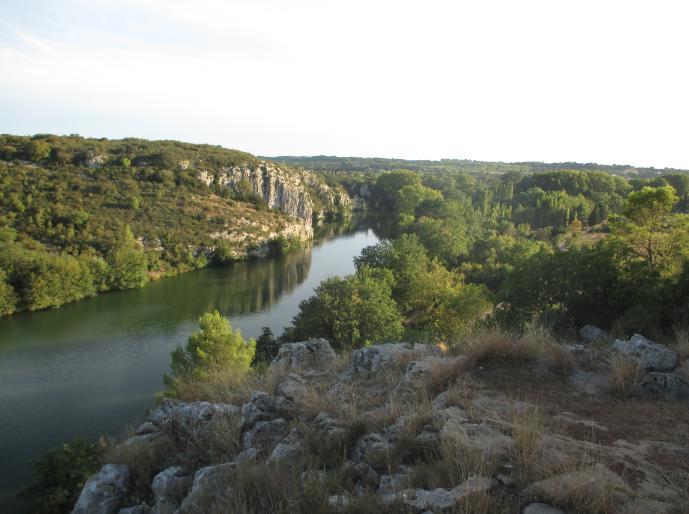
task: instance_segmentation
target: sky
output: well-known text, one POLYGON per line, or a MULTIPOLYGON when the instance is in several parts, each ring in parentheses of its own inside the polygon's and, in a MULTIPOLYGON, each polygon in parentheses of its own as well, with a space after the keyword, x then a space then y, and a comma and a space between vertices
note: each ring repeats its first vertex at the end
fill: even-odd
POLYGON ((0 134, 52 133, 114 138, 137 137, 216 144, 261 155, 330 155, 421 159, 462 158, 481 160, 562 162, 572 161, 643 166, 689 168, 689 8, 685 0, 479 0, 394 0, 0 0, 0 134))

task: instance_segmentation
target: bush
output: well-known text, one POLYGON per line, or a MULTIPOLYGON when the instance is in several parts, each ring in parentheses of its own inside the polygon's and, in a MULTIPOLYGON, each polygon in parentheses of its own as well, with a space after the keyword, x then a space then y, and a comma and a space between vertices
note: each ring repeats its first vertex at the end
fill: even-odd
POLYGON ((362 267, 354 274, 345 278, 335 277, 323 281, 315 290, 315 295, 300 303, 300 312, 293 319, 292 326, 286 329, 285 338, 292 340, 301 340, 313 337, 326 337, 338 348, 358 348, 367 344, 384 341, 394 341, 402 335, 402 319, 397 305, 391 297, 393 280, 390 270, 362 267))
POLYGON ((37 480, 20 494, 29 500, 30 504, 29 512, 37 514, 61 514, 70 512, 89 476, 97 470, 104 449, 101 445, 92 443, 82 439, 77 439, 71 443, 64 444, 59 448, 51 451, 34 463, 37 480))
POLYGON ((245 375, 249 371, 251 363, 255 356, 256 344, 252 338, 245 342, 238 330, 233 332, 230 323, 217 311, 203 315, 199 319, 200 331, 194 332, 189 338, 186 348, 178 347, 172 354, 172 376, 165 375, 165 382, 168 387, 168 394, 174 396, 175 392, 176 382, 188 379, 202 379, 208 376, 219 373, 228 373, 238 377, 245 375))

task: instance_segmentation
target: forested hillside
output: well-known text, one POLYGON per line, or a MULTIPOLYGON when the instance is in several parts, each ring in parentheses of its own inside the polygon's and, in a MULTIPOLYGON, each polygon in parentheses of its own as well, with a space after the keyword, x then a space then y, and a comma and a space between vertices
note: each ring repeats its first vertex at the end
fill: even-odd
POLYGON ((403 169, 407 169, 419 172, 441 172, 497 173, 499 174, 512 172, 529 173, 537 173, 566 170, 579 171, 596 171, 631 178, 653 178, 664 174, 681 173, 689 173, 689 170, 672 169, 668 168, 662 169, 650 168, 627 165, 604 165, 593 163, 580 163, 572 162, 554 163, 532 162, 506 162, 480 161, 461 159, 421 160, 412 160, 384 158, 338 157, 332 156, 278 156, 266 158, 276 162, 281 162, 319 171, 333 172, 342 171, 352 171, 368 173, 373 173, 403 169))
POLYGON ((589 323, 616 329, 622 334, 638 332, 667 337, 689 321, 689 217, 687 213, 687 175, 668 175, 661 178, 629 180, 597 172, 565 171, 534 174, 475 175, 466 173, 420 174, 405 169, 381 174, 339 173, 331 175, 370 208, 388 210, 396 215, 399 238, 365 250, 356 261, 357 274, 343 279, 335 278, 322 283, 285 332, 283 340, 297 341, 316 336, 326 337, 340 347, 352 347, 383 340, 435 340, 451 344, 483 324, 522 328, 535 320, 558 330, 568 330, 589 323))
MULTIPOLYGON (((247 180, 232 182, 227 178, 215 181, 214 177, 237 169, 261 172, 263 181, 290 178, 295 171, 283 169, 280 177, 269 176, 272 170, 259 170, 260 161, 247 153, 206 145, 197 145, 168 141, 86 139, 78 136, 0 136, 0 315, 28 309, 33 310, 56 306, 104 291, 137 287, 151 279, 269 251, 281 251, 311 236, 311 219, 295 219, 270 207, 261 189, 247 180)), ((296 182, 290 193, 315 206, 324 202, 296 182)))

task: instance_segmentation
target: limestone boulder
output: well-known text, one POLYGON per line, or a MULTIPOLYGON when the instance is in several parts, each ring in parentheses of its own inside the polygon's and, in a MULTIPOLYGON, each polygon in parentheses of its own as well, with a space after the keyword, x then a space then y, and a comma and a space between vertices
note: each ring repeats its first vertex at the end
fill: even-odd
POLYGON ((326 339, 319 338, 303 342, 289 343, 284 344, 279 347, 278 353, 272 364, 274 366, 282 366, 288 369, 326 369, 336 358, 336 354, 326 339))
POLYGON ((130 471, 128 466, 120 464, 106 464, 96 473, 89 478, 82 490, 71 514, 116 514, 122 506, 130 480, 130 471))
POLYGON ((643 370, 650 371, 671 371, 676 367, 678 358, 675 352, 664 346, 651 341, 639 334, 635 334, 629 341, 617 339, 612 346, 612 350, 616 353, 626 355, 636 361, 643 370))
POLYGON ((605 342, 608 336, 607 332, 599 328, 592 325, 585 325, 578 331, 581 337, 586 343, 605 342))
POLYGON ((179 507, 180 503, 188 491, 192 483, 192 477, 188 475, 182 467, 178 466, 173 466, 162 471, 155 476, 152 482, 152 489, 155 499, 155 503, 153 509, 153 514, 174 514, 179 507))

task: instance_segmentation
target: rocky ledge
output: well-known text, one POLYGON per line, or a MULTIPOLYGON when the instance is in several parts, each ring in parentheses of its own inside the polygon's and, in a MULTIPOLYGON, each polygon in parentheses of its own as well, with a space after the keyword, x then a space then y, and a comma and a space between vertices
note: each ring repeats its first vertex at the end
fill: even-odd
POLYGON ((235 189, 243 182, 248 184, 252 187, 254 195, 264 200, 269 207, 311 225, 312 221, 325 217, 348 213, 351 209, 351 200, 343 189, 329 186, 317 177, 315 173, 303 170, 290 170, 265 161, 259 161, 257 165, 242 165, 225 168, 214 174, 200 168, 197 172, 198 178, 207 185, 215 184, 235 189))
POLYGON ((669 373, 671 357, 640 336, 608 345, 605 334, 582 331, 582 341, 557 348, 572 358, 572 366, 558 366, 552 358, 536 359, 507 375, 504 361, 477 362, 469 355, 452 356, 431 345, 400 343, 380 344, 355 351, 348 357, 338 356, 324 339, 283 345, 271 367, 249 387, 228 392, 221 402, 164 400, 135 432, 111 453, 111 461, 88 480, 74 509, 74 514, 180 514, 204 512, 430 512, 557 514, 567 512, 624 513, 680 513, 686 507, 689 470, 689 448, 685 430, 658 429, 663 416, 686 416, 686 403, 666 404, 662 412, 655 402, 619 400, 600 391, 586 392, 575 384, 580 374, 612 373, 614 358, 621 353, 636 359, 648 374, 669 373), (645 408, 656 414, 657 422, 641 418, 645 408), (601 361, 601 368, 585 364, 593 355, 601 361))

